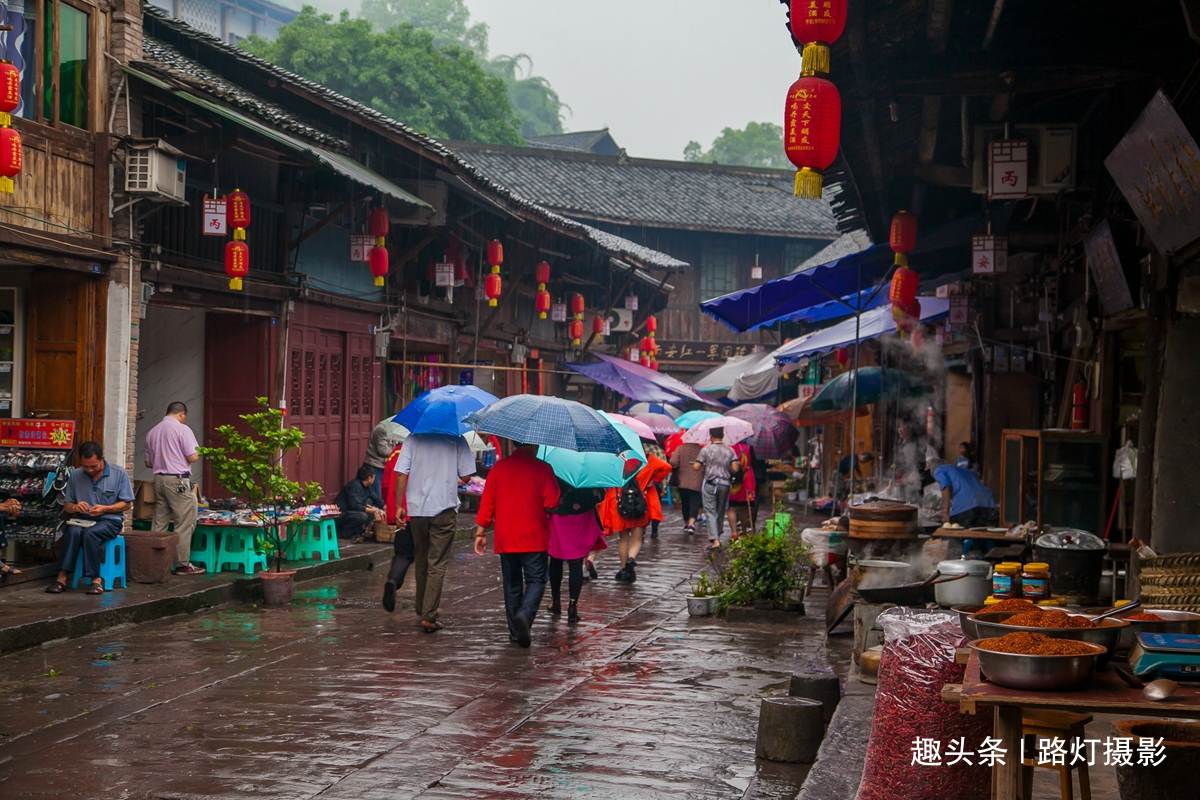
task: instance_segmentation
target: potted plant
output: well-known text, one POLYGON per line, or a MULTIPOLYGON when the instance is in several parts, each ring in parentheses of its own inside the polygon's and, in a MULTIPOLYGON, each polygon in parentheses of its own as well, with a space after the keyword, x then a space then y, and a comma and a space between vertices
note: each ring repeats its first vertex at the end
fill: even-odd
POLYGON ((287 478, 283 465, 284 456, 300 447, 305 434, 297 428, 283 426, 283 412, 271 407, 265 397, 256 399, 262 410, 238 416, 252 432, 244 434, 232 425, 223 425, 215 429, 215 436, 224 442, 223 446, 197 448, 197 452, 208 461, 218 482, 228 491, 246 503, 263 527, 255 537, 255 552, 267 555, 273 565, 262 574, 264 602, 271 605, 285 605, 291 602, 295 571, 282 569, 287 543, 285 513, 292 506, 314 503, 321 493, 321 487, 316 483, 300 484, 287 478))
POLYGON ((692 616, 708 616, 715 612, 717 599, 716 595, 719 590, 718 582, 710 580, 707 572, 702 572, 696 583, 692 588, 692 594, 687 597, 688 613, 692 616))
POLYGON ((797 500, 801 487, 800 483, 797 479, 793 478, 785 481, 784 488, 788 501, 793 502, 797 500))
POLYGON ((808 562, 807 548, 790 524, 785 530, 771 533, 765 531, 742 535, 729 547, 729 560, 723 574, 722 586, 717 596, 719 606, 752 606, 765 609, 778 608, 797 610, 795 601, 789 599, 788 594, 804 586, 807 572, 805 566, 808 562))

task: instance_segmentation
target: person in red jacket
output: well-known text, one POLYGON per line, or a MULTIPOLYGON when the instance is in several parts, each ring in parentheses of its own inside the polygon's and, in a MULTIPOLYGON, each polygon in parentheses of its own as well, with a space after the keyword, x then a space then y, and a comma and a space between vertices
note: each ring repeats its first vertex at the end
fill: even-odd
POLYGON ((414 545, 411 534, 406 524, 398 522, 396 494, 394 490, 395 474, 394 468, 402 449, 403 444, 396 446, 388 458, 384 467, 381 492, 384 499, 386 522, 397 527, 393 540, 393 549, 394 553, 387 581, 385 584, 382 605, 389 612, 394 612, 396 590, 402 586, 407 572, 414 560, 414 545))
POLYGON ((493 526, 493 550, 501 559, 506 615, 511 640, 526 648, 531 644, 530 629, 542 600, 548 578, 549 511, 559 507, 561 496, 557 480, 550 465, 536 457, 537 445, 522 444, 516 447, 511 455, 499 461, 488 474, 476 519, 475 552, 482 557, 486 552, 486 529, 493 526))
POLYGON ((600 522, 608 533, 615 532, 618 536, 618 551, 621 561, 621 568, 615 575, 616 581, 632 583, 636 581, 636 557, 640 552, 645 528, 651 521, 663 519, 660 499, 652 484, 665 480, 671 473, 671 465, 656 456, 646 453, 647 462, 637 474, 635 479, 646 500, 647 512, 635 520, 621 516, 618 510, 619 489, 610 489, 599 509, 600 522))

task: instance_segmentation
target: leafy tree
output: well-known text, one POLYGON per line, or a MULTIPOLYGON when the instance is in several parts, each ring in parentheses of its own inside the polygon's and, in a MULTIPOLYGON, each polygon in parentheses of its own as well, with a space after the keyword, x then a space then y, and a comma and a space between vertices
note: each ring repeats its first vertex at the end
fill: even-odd
POLYGON ((760 123, 750 122, 743 131, 726 127, 714 141, 710 150, 705 153, 698 142, 690 141, 684 150, 684 161, 756 167, 785 168, 790 165, 784 151, 782 127, 771 123, 760 123))
POLYGON ((247 51, 356 100, 433 137, 514 145, 521 145, 520 121, 511 111, 504 81, 485 72, 469 49, 453 44, 435 47, 433 34, 406 24, 376 34, 368 20, 352 19, 344 10, 337 20, 306 5, 298 17, 280 30, 275 42, 252 35, 241 44, 247 51))
POLYGON ((407 24, 433 34, 435 47, 457 46, 471 50, 487 73, 504 80, 511 109, 521 121, 521 136, 531 136, 561 133, 564 105, 548 81, 532 74, 533 61, 527 54, 490 58, 488 45, 489 29, 485 22, 471 24, 469 11, 464 0, 362 0, 360 16, 374 24, 380 31, 407 24))

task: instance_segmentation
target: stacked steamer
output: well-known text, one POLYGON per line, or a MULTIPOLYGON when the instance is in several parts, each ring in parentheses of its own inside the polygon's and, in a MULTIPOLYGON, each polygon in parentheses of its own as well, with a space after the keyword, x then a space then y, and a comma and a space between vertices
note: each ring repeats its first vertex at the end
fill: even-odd
POLYGON ((1140 597, 1146 607, 1184 611, 1200 612, 1200 553, 1159 556, 1141 561, 1139 576, 1141 588, 1140 597))

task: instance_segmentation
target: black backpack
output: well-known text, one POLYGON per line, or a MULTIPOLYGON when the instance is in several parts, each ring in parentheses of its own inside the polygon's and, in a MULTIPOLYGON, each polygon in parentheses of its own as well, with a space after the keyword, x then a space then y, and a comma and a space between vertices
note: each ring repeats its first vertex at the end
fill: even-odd
POLYGON ((617 501, 617 513, 623 518, 630 520, 640 519, 648 513, 648 505, 645 497, 635 477, 627 482, 620 491, 617 501))

